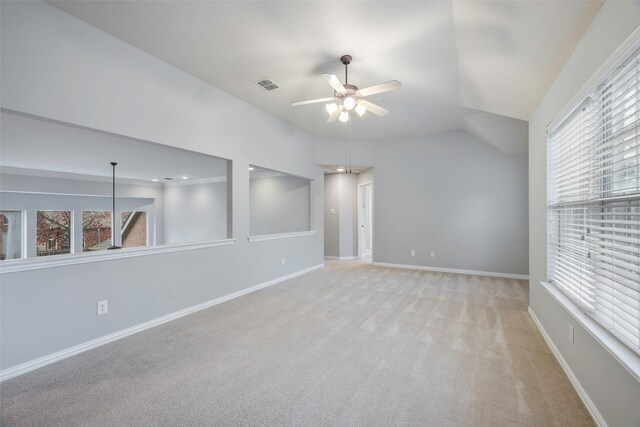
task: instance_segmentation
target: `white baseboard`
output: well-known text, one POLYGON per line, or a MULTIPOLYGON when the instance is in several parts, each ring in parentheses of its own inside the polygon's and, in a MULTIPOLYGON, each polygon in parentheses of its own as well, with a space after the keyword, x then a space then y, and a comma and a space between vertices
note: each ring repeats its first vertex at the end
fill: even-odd
POLYGON ((357 260, 358 258, 358 256, 337 257, 333 256, 325 256, 324 258, 327 260, 357 260))
POLYGON ((597 425, 601 427, 607 427, 607 424, 595 405, 572 371, 570 367, 552 340, 530 306, 527 310, 547 344, 563 369, 565 373, 570 380, 574 388, 585 405, 587 409, 597 425))
POLYGON ((411 265, 387 263, 373 262, 373 265, 385 267, 420 270, 439 272, 460 274, 473 275, 496 277, 525 280, 529 280, 529 276, 527 275, 504 273, 494 272, 478 271, 458 269, 445 268, 425 266, 411 265))
POLYGON ((7 380, 70 357, 142 331, 199 311, 225 302, 256 291, 324 267, 324 263, 312 267, 289 274, 251 287, 181 310, 166 315, 122 330, 60 351, 5 369, 0 372, 0 383, 7 380))

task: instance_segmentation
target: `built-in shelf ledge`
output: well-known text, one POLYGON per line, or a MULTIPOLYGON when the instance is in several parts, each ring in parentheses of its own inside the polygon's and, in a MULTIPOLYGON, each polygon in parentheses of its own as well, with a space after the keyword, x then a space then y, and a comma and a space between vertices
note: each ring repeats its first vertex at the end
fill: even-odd
POLYGON ((539 282, 543 287, 585 330, 609 352, 636 380, 640 381, 640 356, 616 338, 600 324, 585 313, 567 296, 562 291, 552 284, 547 282, 539 282))
POLYGON ((0 261, 0 274, 12 273, 47 268, 51 268, 79 264, 113 260, 117 259, 151 255, 191 250, 203 249, 221 246, 226 246, 234 244, 236 240, 235 238, 205 242, 161 245, 135 248, 126 248, 96 252, 76 254, 57 255, 35 258, 28 258, 0 261))
POLYGON ((281 233, 277 234, 265 235, 249 236, 248 241, 252 243, 270 240, 282 239, 299 237, 315 235, 318 233, 315 229, 311 231, 306 231, 287 233, 281 233))

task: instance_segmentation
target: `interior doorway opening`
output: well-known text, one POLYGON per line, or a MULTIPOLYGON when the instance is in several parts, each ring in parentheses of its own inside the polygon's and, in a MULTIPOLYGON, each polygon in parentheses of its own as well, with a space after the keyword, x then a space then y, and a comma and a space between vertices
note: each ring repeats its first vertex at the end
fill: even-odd
POLYGON ((348 169, 344 166, 334 165, 324 165, 324 256, 328 260, 372 262, 374 250, 373 226, 374 170, 371 166, 352 167, 348 169))

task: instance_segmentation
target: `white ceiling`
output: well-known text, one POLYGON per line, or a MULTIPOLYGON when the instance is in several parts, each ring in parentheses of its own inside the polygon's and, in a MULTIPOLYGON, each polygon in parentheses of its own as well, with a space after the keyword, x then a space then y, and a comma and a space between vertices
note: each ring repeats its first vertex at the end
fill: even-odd
POLYGON ((463 128, 464 118, 481 110, 505 116, 526 119, 601 6, 601 1, 565 1, 544 2, 426 1, 333 2, 319 1, 158 1, 50 1, 53 5, 317 137, 370 139, 412 136, 463 128), (349 71, 349 82, 363 87, 394 79, 402 83, 402 89, 374 96, 370 99, 391 111, 382 118, 370 114, 351 120, 348 126, 338 123, 327 124, 323 104, 291 108, 292 101, 331 96, 333 92, 319 75, 325 72, 335 73, 343 80, 343 68, 338 59, 343 53, 354 56, 349 71), (281 87, 269 93, 254 83, 265 77, 271 78, 281 87))
POLYGON ((116 174, 118 178, 147 181, 155 179, 171 178, 182 181, 182 176, 187 176, 189 180, 216 177, 226 177, 226 160, 203 154, 152 143, 97 132, 10 113, 3 111, 0 115, 0 166, 4 167, 102 177, 111 177, 112 172, 110 161, 118 162, 116 174))
POLYGON ((528 119, 604 2, 598 1, 521 1, 453 1, 453 9, 456 32, 461 104, 467 107, 524 120, 528 119))

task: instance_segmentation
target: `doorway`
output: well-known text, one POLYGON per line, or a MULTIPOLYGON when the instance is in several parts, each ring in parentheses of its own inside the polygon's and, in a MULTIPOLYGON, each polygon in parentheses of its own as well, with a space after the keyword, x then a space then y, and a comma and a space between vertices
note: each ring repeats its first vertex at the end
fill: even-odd
POLYGON ((373 182, 363 182, 358 185, 358 257, 361 261, 372 262, 373 256, 373 182))

